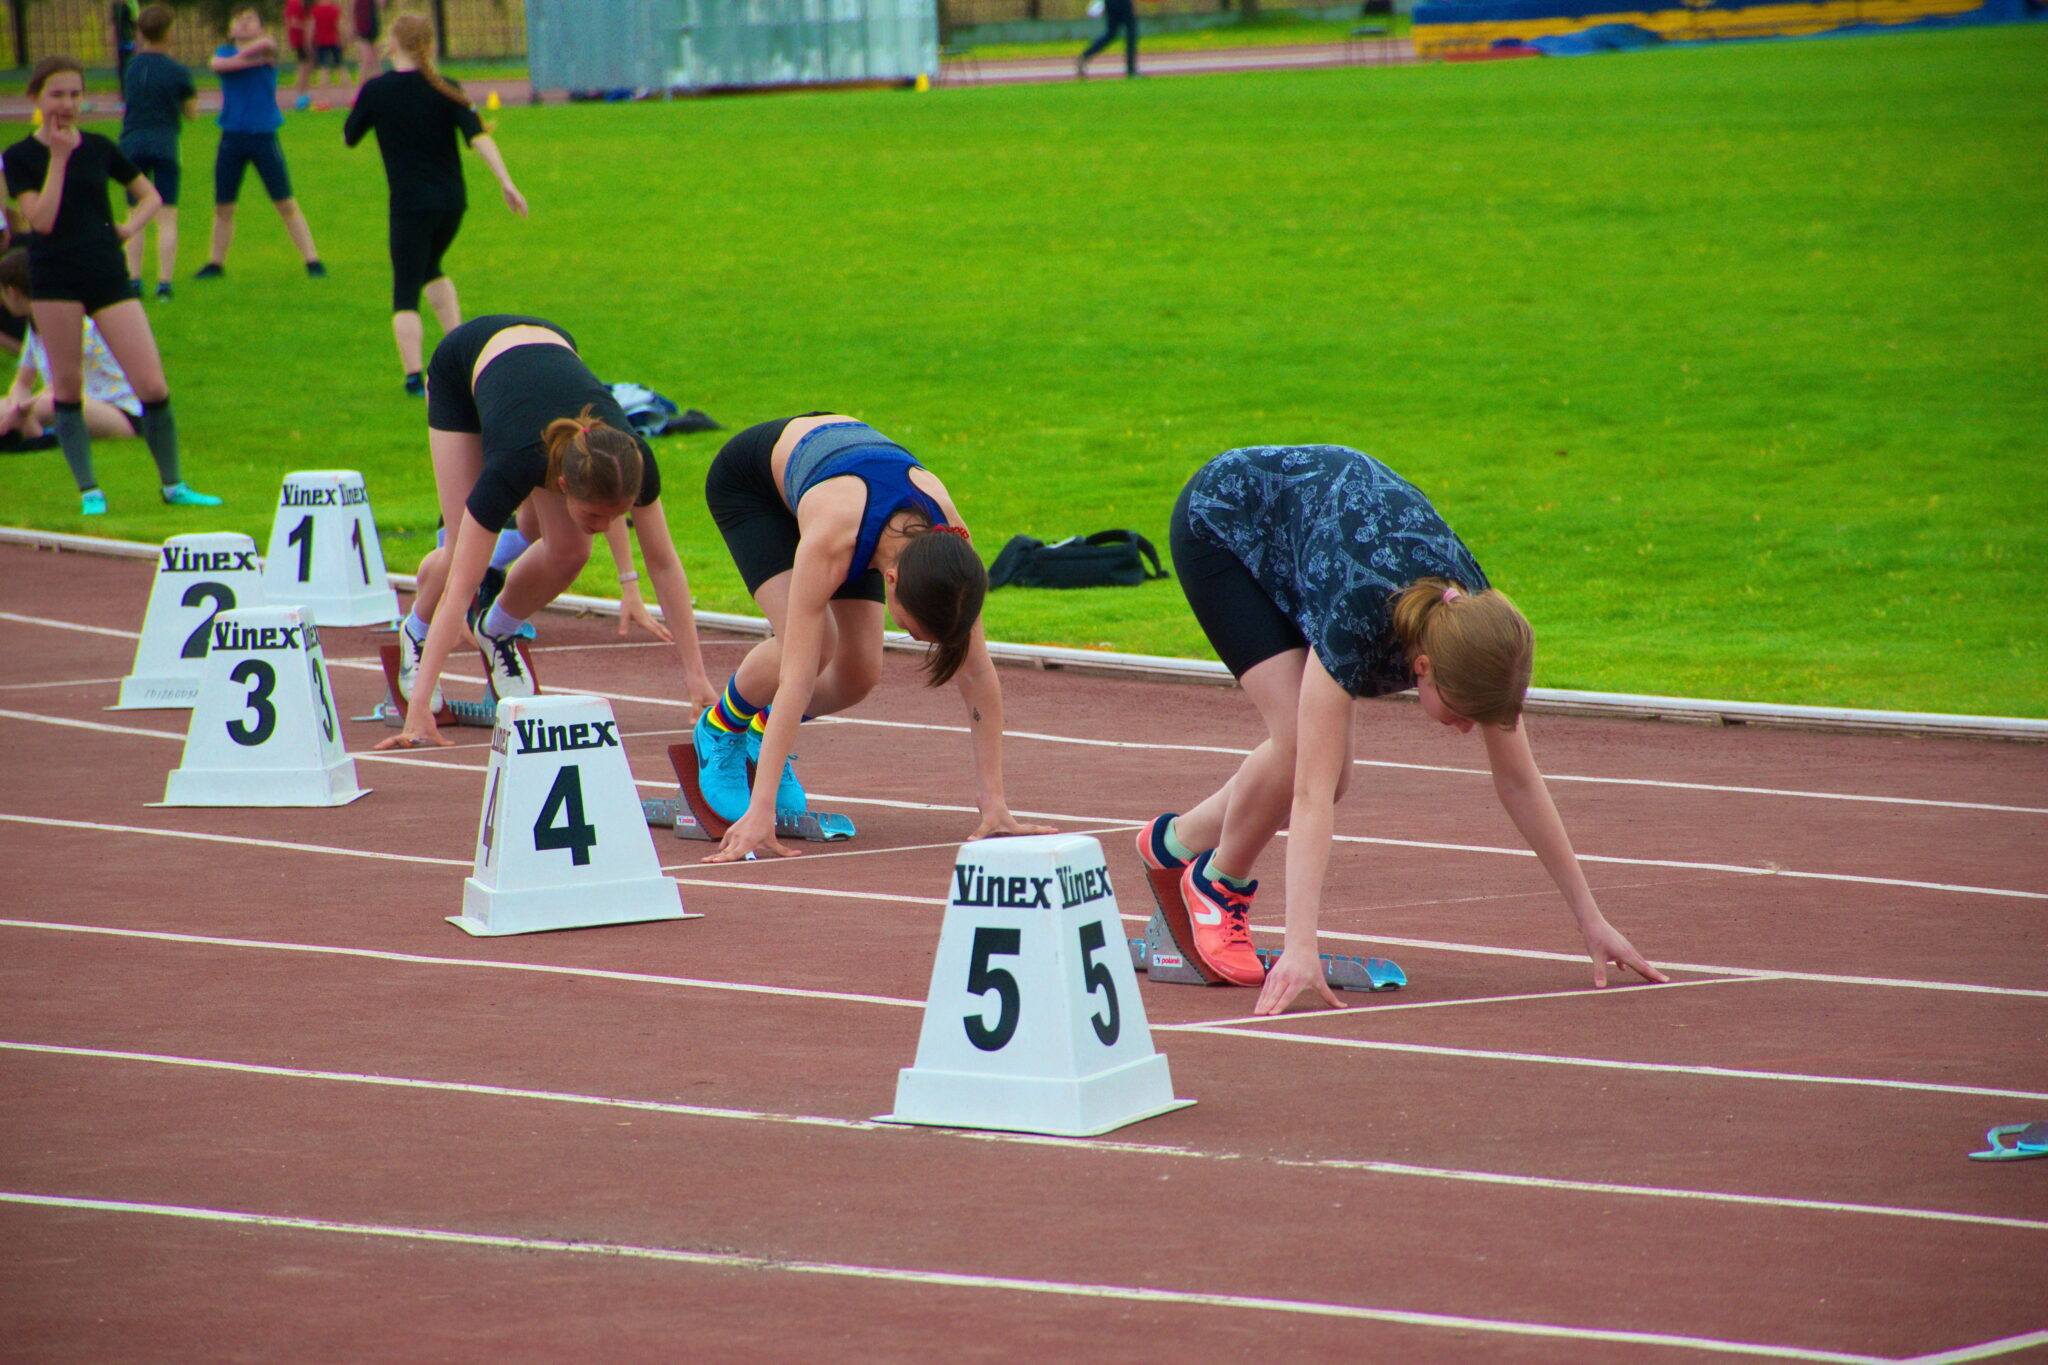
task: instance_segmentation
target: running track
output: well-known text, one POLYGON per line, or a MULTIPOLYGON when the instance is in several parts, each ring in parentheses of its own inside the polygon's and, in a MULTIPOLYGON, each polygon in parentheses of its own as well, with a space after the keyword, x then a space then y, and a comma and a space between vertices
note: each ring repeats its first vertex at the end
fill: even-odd
MULTIPOLYGON (((1396 957, 1413 984, 1343 1011, 1249 1023, 1250 992, 1146 984, 1144 1003, 1190 1108, 1089 1142, 876 1127, 913 1049, 945 885, 973 786, 953 693, 923 693, 905 656, 855 717, 808 730, 801 770, 819 805, 855 815, 859 841, 798 859, 704 868, 694 844, 659 843, 697 921, 478 940, 451 927, 481 803, 482 738, 428 755, 358 759, 370 797, 335 811, 152 810, 180 750, 184 712, 104 712, 132 655, 150 564, 0 548, 0 1097, 0 1353, 10 1361, 900 1359, 1501 1361, 2048 1360, 2048 1162, 1969 1163, 1987 1125, 2048 1118, 2048 751, 2039 746, 1536 718, 1536 745, 1606 911, 1675 981, 1595 993, 1558 900, 1492 800, 1476 748, 1394 701, 1367 705, 1331 883, 1328 946, 1396 957)), ((1102 838, 1134 933, 1147 909, 1127 830, 1208 790, 1255 738, 1250 708, 1231 691, 1006 668, 1012 805, 1102 838)), ((646 793, 669 788, 663 751, 687 723, 661 649, 617 643, 611 623, 547 618, 538 661, 546 685, 610 695, 646 793)), ((343 715, 376 700, 370 631, 324 631, 343 715)), ((1275 866, 1263 897, 1268 938, 1282 898, 1275 866)), ((744 644, 711 643, 716 674, 744 644)), ((388 732, 352 726, 356 750, 388 732)))

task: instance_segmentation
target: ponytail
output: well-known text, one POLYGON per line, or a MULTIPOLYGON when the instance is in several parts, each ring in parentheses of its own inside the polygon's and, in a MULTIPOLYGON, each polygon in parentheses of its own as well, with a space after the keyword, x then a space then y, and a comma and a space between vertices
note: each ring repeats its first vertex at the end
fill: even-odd
POLYGON ((421 74, 435 90, 446 98, 465 107, 472 107, 472 102, 465 92, 439 72, 434 61, 434 32, 429 20, 417 14, 405 14, 393 20, 390 39, 392 47, 413 62, 421 74))
POLYGON ((546 427, 542 439, 547 461, 546 486, 576 500, 604 507, 617 507, 633 503, 639 496, 645 465, 638 439, 598 420, 588 404, 576 418, 557 418, 546 427))
POLYGON ((933 525, 928 521, 906 527, 911 538, 896 561, 896 597, 899 604, 934 638, 925 660, 926 686, 938 687, 952 679, 965 661, 974 628, 980 618, 988 583, 987 572, 962 528, 933 525))
POLYGON ((1408 656, 1425 655, 1431 660, 1433 684, 1446 706, 1465 719, 1513 730, 1519 719, 1533 670, 1533 632, 1526 619, 1503 593, 1490 589, 1471 595, 1450 579, 1425 576, 1396 593, 1392 607, 1393 630, 1408 656))

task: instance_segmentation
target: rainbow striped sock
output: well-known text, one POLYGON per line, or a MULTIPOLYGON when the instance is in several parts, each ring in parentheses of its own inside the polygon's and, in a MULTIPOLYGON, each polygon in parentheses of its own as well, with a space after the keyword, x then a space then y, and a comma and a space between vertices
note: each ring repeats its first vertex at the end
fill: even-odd
POLYGON ((752 724, 759 723, 765 712, 747 701, 737 690, 736 673, 728 682, 718 701, 706 716, 707 723, 723 732, 736 734, 741 733, 752 724))

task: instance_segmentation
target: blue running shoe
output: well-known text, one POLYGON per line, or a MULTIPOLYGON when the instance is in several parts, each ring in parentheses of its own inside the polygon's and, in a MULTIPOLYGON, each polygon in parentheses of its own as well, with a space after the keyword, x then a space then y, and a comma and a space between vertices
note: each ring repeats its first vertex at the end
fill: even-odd
POLYGON ((222 500, 218 497, 197 492, 183 482, 160 490, 163 502, 168 505, 179 506, 199 506, 208 507, 221 505, 222 500))
MULTIPOLYGON (((778 782, 775 805, 778 813, 802 814, 808 812, 808 797, 794 773, 794 754, 786 756, 778 782)), ((746 733, 748 761, 758 765, 761 753, 761 733, 750 727, 746 733)))
POLYGON ((697 758, 699 791, 714 813, 728 821, 736 821, 745 815, 751 800, 751 790, 747 770, 748 746, 744 735, 729 733, 709 724, 708 716, 700 716, 693 730, 693 744, 697 758))
POLYGON ((102 515, 107 512, 107 501, 103 490, 96 487, 83 492, 81 496, 81 514, 87 516, 102 515))

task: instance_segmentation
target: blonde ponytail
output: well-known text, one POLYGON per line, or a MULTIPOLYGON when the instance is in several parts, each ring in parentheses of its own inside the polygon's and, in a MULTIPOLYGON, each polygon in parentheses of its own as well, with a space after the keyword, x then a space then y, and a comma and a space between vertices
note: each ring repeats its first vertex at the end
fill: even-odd
POLYGON ((1395 597, 1392 610, 1394 634, 1410 657, 1425 655, 1431 660, 1433 684, 1446 706, 1466 719, 1513 729, 1521 713, 1533 670, 1533 630, 1506 595, 1491 589, 1471 594, 1449 579, 1427 576, 1403 588, 1395 597))
POLYGON ((392 22, 390 39, 392 48, 408 58, 436 91, 455 103, 468 107, 472 105, 471 99, 457 86, 438 71, 434 59, 435 35, 430 21, 423 16, 409 14, 400 16, 392 22))

